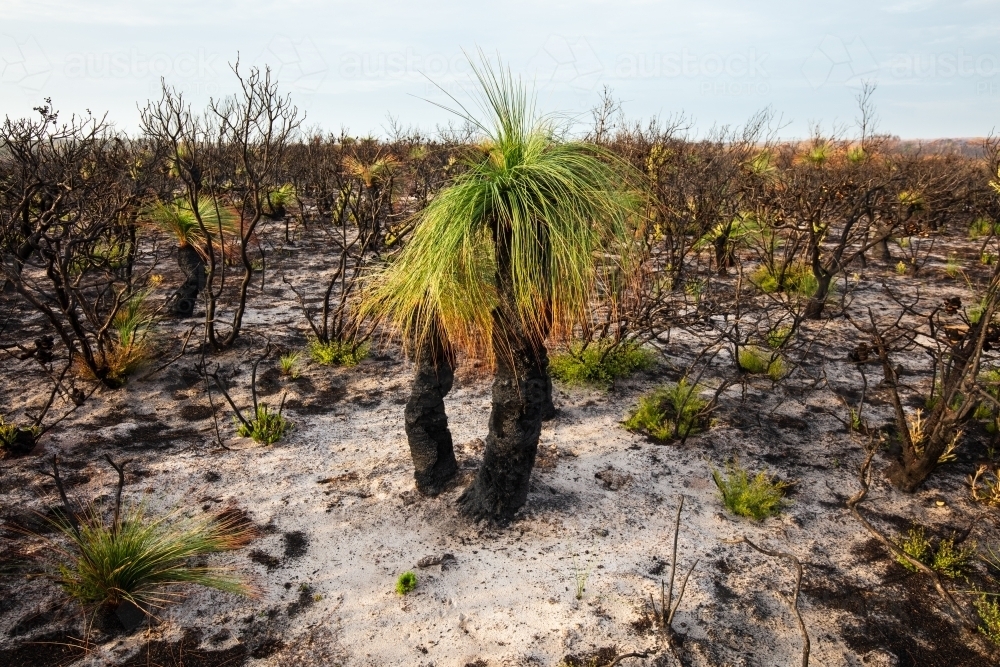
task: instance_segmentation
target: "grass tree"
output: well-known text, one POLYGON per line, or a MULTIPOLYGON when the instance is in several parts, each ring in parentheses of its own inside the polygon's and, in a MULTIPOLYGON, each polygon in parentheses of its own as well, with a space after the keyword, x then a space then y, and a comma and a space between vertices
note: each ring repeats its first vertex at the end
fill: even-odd
POLYGON ((193 315, 199 292, 206 286, 206 249, 208 237, 218 230, 218 234, 236 234, 238 229, 238 215, 214 198, 203 196, 198 201, 197 212, 182 198, 169 202, 157 202, 145 213, 149 223, 171 236, 178 242, 177 262, 186 280, 175 293, 172 309, 174 314, 187 317, 193 315), (204 224, 199 223, 199 216, 204 224))
POLYGON ((634 216, 639 209, 641 176, 600 148, 562 137, 554 118, 536 114, 533 95, 503 67, 494 68, 485 60, 472 68, 480 85, 481 120, 458 102, 453 110, 480 131, 479 151, 468 160, 467 168, 422 211, 411 240, 375 283, 367 298, 366 310, 386 317, 398 327, 417 362, 417 381, 407 409, 407 430, 418 482, 429 473, 438 489, 456 469, 442 401, 451 384, 451 350, 487 358, 495 367, 489 428, 482 467, 459 501, 467 516, 506 521, 525 503, 543 418, 552 401, 546 344, 549 338, 565 338, 590 316, 608 277, 627 275, 632 267, 634 216))

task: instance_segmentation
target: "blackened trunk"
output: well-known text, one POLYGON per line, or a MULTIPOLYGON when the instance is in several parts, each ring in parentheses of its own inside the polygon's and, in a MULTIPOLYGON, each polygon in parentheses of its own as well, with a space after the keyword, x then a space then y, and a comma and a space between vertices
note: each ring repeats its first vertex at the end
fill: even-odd
POLYGON ((439 494, 458 471, 443 398, 451 389, 454 377, 452 361, 438 336, 432 334, 416 353, 416 371, 410 395, 405 410, 405 429, 414 466, 414 474, 417 490, 423 494, 432 496, 439 494))
POLYGON ((826 300, 829 294, 829 290, 833 275, 821 275, 817 280, 817 288, 814 294, 810 298, 806 306, 805 315, 806 319, 820 319, 825 308, 826 300))
POLYGON ((527 500, 531 472, 534 465, 545 408, 550 401, 551 384, 547 372, 547 357, 544 347, 539 343, 532 344, 514 322, 514 318, 506 318, 494 313, 494 350, 498 364, 492 390, 492 407, 482 464, 473 483, 465 490, 459 500, 462 511, 474 519, 485 519, 499 523, 508 522, 527 500))
POLYGON ((206 277, 205 262, 193 245, 185 245, 178 248, 177 257, 178 264, 185 278, 184 282, 175 294, 172 310, 173 314, 183 317, 193 316, 199 293, 205 287, 206 277))

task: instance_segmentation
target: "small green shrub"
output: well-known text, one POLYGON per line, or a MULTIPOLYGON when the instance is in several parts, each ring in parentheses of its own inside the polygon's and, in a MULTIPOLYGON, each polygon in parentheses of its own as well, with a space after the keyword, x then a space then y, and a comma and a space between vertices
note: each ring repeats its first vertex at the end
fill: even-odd
POLYGON ((279 359, 279 365, 281 374, 295 380, 300 374, 298 364, 302 356, 301 352, 296 351, 284 354, 279 359))
POLYGON ((895 270, 898 275, 905 275, 908 269, 908 265, 904 261, 900 260, 895 267, 895 270))
POLYGON ((980 618, 979 631, 995 644, 1000 644, 1000 603, 997 599, 997 594, 989 594, 982 591, 974 601, 974 605, 980 618))
POLYGON ((411 592, 417 587, 417 577, 411 570, 400 574, 396 582, 395 589, 396 593, 402 596, 411 592))
POLYGON ((549 369, 552 377, 571 385, 588 385, 602 387, 608 387, 616 380, 630 375, 635 372, 648 369, 655 363, 655 353, 632 342, 625 342, 612 348, 607 345, 592 344, 584 349, 579 343, 571 346, 568 352, 551 355, 549 369))
POLYGON ((51 549, 56 562, 48 573, 72 599, 85 606, 100 605, 114 607, 126 600, 136 604, 159 605, 179 597, 169 589, 184 584, 193 584, 244 595, 252 591, 247 584, 219 568, 189 564, 189 559, 244 547, 254 536, 254 531, 241 516, 234 514, 205 515, 191 519, 179 519, 175 512, 159 518, 148 517, 142 502, 124 506, 117 522, 108 519, 95 507, 79 516, 79 531, 65 517, 53 521, 62 540, 51 549))
POLYGON ((946 261, 945 272, 949 277, 954 278, 958 277, 962 271, 960 262, 957 256, 953 254, 950 254, 946 261))
POLYGON ((807 297, 812 296, 818 287, 818 283, 810 267, 804 264, 788 264, 783 269, 779 268, 773 272, 767 265, 761 265, 751 276, 749 280, 765 293, 773 293, 782 292, 807 297))
POLYGON ((785 504, 784 491, 789 485, 782 481, 773 479, 762 471, 751 477, 747 470, 737 462, 727 465, 725 475, 712 467, 712 477, 719 490, 724 504, 728 510, 737 515, 759 520, 778 514, 785 504))
POLYGON ((262 403, 257 406, 254 416, 245 423, 234 415, 234 422, 237 427, 238 434, 242 437, 248 437, 261 444, 269 445, 278 441, 292 425, 280 412, 271 412, 266 404, 262 403))
MULTIPOLYGON (((924 529, 921 527, 912 527, 905 537, 900 537, 895 540, 896 544, 905 554, 918 561, 925 564, 929 562, 932 553, 930 541, 926 538, 924 529)), ((905 568, 912 571, 918 571, 918 568, 913 565, 904 558, 897 556, 896 561, 905 568)))
POLYGON ((768 346, 773 349, 779 349, 784 346, 791 337, 793 333, 793 327, 787 325, 783 326, 777 326, 769 330, 766 335, 766 342, 768 346))
MULTIPOLYGON (((894 540, 897 546, 907 555, 925 565, 931 569, 951 578, 964 577, 969 566, 969 562, 976 553, 975 543, 955 548, 954 539, 942 539, 934 550, 931 540, 926 536, 924 528, 919 526, 914 526, 905 535, 894 540)), ((897 556, 895 561, 910 571, 918 571, 917 567, 901 556, 897 556)))
POLYGON ((627 430, 642 432, 658 440, 665 441, 678 437, 682 438, 702 430, 707 426, 707 410, 709 403, 698 395, 703 388, 699 385, 691 385, 683 377, 677 384, 659 388, 640 398, 637 407, 623 424, 627 430))
POLYGON ((324 366, 336 365, 349 367, 357 365, 360 361, 367 357, 370 347, 366 344, 357 345, 345 342, 333 341, 325 343, 315 339, 309 342, 308 350, 311 358, 317 363, 324 366))
POLYGON ((965 576, 969 567, 969 562, 976 553, 976 544, 972 543, 964 546, 956 547, 953 538, 940 540, 931 564, 932 569, 951 578, 957 578, 965 576))
POLYGON ((781 355, 753 346, 745 346, 739 349, 738 362, 741 369, 749 374, 766 375, 776 381, 784 377, 786 371, 784 361, 781 355))

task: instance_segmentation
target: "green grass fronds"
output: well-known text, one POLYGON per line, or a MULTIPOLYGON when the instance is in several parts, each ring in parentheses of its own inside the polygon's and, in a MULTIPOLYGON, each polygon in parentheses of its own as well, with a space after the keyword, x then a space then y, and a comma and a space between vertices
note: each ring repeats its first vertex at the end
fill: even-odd
POLYGON ((242 437, 248 437, 261 444, 269 445, 279 441, 292 425, 280 412, 272 412, 266 404, 262 403, 257 406, 254 416, 246 423, 241 422, 237 416, 233 418, 236 425, 238 434, 242 437))
POLYGON ((395 586, 395 590, 397 594, 403 596, 415 590, 417 583, 417 577, 412 571, 408 571, 401 574, 397 579, 395 586))
POLYGON ((592 344, 585 349, 579 344, 572 345, 568 352, 551 355, 549 370, 552 377, 570 385, 586 385, 602 387, 608 387, 618 379, 628 376, 635 372, 651 368, 655 362, 655 353, 634 343, 624 342, 614 347, 597 344, 592 344))
POLYGON ((737 515, 759 520, 778 514, 785 504, 784 491, 789 485, 785 482, 773 479, 762 471, 751 477, 747 470, 737 462, 727 465, 724 474, 712 467, 712 476, 719 490, 724 504, 729 511, 737 515))
POLYGON ((300 373, 298 364, 302 357, 302 353, 297 351, 284 354, 279 359, 279 367, 282 375, 295 379, 299 377, 300 373))
POLYGON ((333 365, 350 367, 356 365, 368 355, 370 347, 366 344, 357 345, 345 342, 335 341, 324 343, 315 338, 309 342, 308 349, 311 358, 316 363, 325 366, 333 365))
POLYGON ((664 441, 687 436, 701 431, 708 426, 707 410, 710 402, 699 397, 699 392, 704 388, 699 385, 691 385, 683 377, 677 384, 659 388, 640 398, 638 406, 624 423, 626 430, 644 433, 657 440, 664 441))
POLYGON ((193 584, 242 595, 250 595, 251 589, 245 582, 220 568, 189 564, 190 559, 244 547, 254 536, 254 531, 242 517, 228 513, 202 516, 190 519, 179 518, 176 512, 157 518, 148 516, 142 502, 124 506, 118 521, 108 520, 94 506, 81 516, 78 533, 67 520, 54 521, 63 540, 53 550, 56 565, 51 575, 68 596, 84 606, 101 605, 115 606, 124 601, 155 606, 177 599, 178 594, 170 589, 181 585, 193 584))

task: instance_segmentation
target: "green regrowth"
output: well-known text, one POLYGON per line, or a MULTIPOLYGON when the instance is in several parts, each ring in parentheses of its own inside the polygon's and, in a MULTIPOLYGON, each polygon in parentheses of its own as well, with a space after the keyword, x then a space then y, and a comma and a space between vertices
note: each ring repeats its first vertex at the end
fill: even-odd
POLYGON ((79 516, 79 531, 65 518, 53 521, 63 539, 59 544, 53 542, 56 565, 50 574, 70 597, 85 606, 100 605, 116 606, 125 600, 138 604, 160 605, 179 597, 171 588, 185 584, 194 584, 243 595, 251 594, 250 586, 221 568, 189 564, 190 559, 244 547, 254 536, 254 531, 244 519, 235 513, 224 513, 188 519, 178 518, 176 511, 158 518, 148 517, 142 502, 124 506, 117 522, 107 519, 94 507, 79 516))
POLYGON ((369 348, 367 344, 357 344, 332 340, 326 343, 314 338, 308 345, 308 350, 311 358, 318 364, 325 366, 333 365, 350 367, 356 365, 368 355, 369 348))
POLYGON ((765 293, 773 293, 782 292, 810 298, 817 291, 818 283, 809 265, 796 263, 777 268, 773 270, 766 265, 761 265, 751 276, 749 280, 765 293))
POLYGON ((635 372, 651 368, 655 362, 655 353, 632 342, 624 342, 616 346, 593 344, 585 348, 580 344, 571 345, 567 352, 551 355, 549 369, 552 377, 571 385, 592 385, 606 388, 612 385, 616 380, 630 375, 635 372))
POLYGON ((237 234, 240 230, 240 222, 238 214, 214 198, 205 196, 199 200, 196 213, 184 198, 178 198, 171 202, 158 201, 145 212, 145 217, 148 223, 173 236, 181 247, 190 245, 203 252, 208 237, 216 238, 219 234, 237 234), (198 222, 199 216, 206 230, 198 222))
POLYGON ((297 351, 284 354, 279 359, 279 366, 282 374, 295 380, 299 375, 298 363, 302 357, 302 353, 297 351))
POLYGON ((683 438, 701 431, 708 426, 707 411, 710 403, 697 395, 704 389, 699 385, 691 385, 683 377, 677 384, 659 388, 640 398, 638 406, 624 423, 625 429, 644 433, 657 440, 665 441, 677 438, 683 438))
MULTIPOLYGON (((936 550, 927 536, 923 527, 914 526, 903 536, 897 538, 893 541, 906 555, 931 569, 951 578, 965 577, 970 561, 976 554, 976 547, 974 543, 957 547, 953 538, 939 540, 936 550)), ((920 571, 917 567, 901 556, 897 556, 895 561, 910 571, 920 571)))
POLYGON ((479 132, 479 143, 465 160, 465 168, 417 216, 412 237, 366 293, 361 312, 383 318, 400 332, 408 346, 418 345, 435 330, 455 348, 475 356, 492 357, 495 326, 522 331, 529 339, 568 338, 574 326, 589 322, 596 303, 611 301, 637 269, 635 233, 642 208, 642 175, 606 149, 567 138, 554 118, 536 114, 533 95, 505 68, 494 69, 485 59, 483 64, 469 63, 480 85, 479 102, 484 118, 480 120, 457 101, 455 112, 479 132))
POLYGON ((233 417, 238 433, 241 437, 248 437, 261 444, 269 445, 279 441, 292 425, 280 412, 272 412, 266 404, 262 403, 257 406, 254 416, 245 423, 236 416, 233 417))
POLYGON ((398 576, 395 587, 396 593, 402 596, 411 592, 417 587, 417 576, 411 571, 407 571, 398 576))
POLYGON ((785 504, 784 491, 789 485, 785 482, 773 479, 762 471, 751 477, 747 470, 736 462, 726 466, 725 475, 713 467, 711 470, 713 479, 719 490, 724 504, 728 510, 737 515, 759 520, 778 514, 785 504))
POLYGON ((754 346, 745 346, 739 349, 738 360, 740 368, 747 373, 757 375, 766 375, 776 381, 784 377, 786 371, 784 361, 780 354, 762 349, 754 346))
POLYGON ((979 631, 994 643, 1000 645, 1000 603, 997 598, 997 594, 989 594, 982 591, 973 602, 980 619, 979 631))

